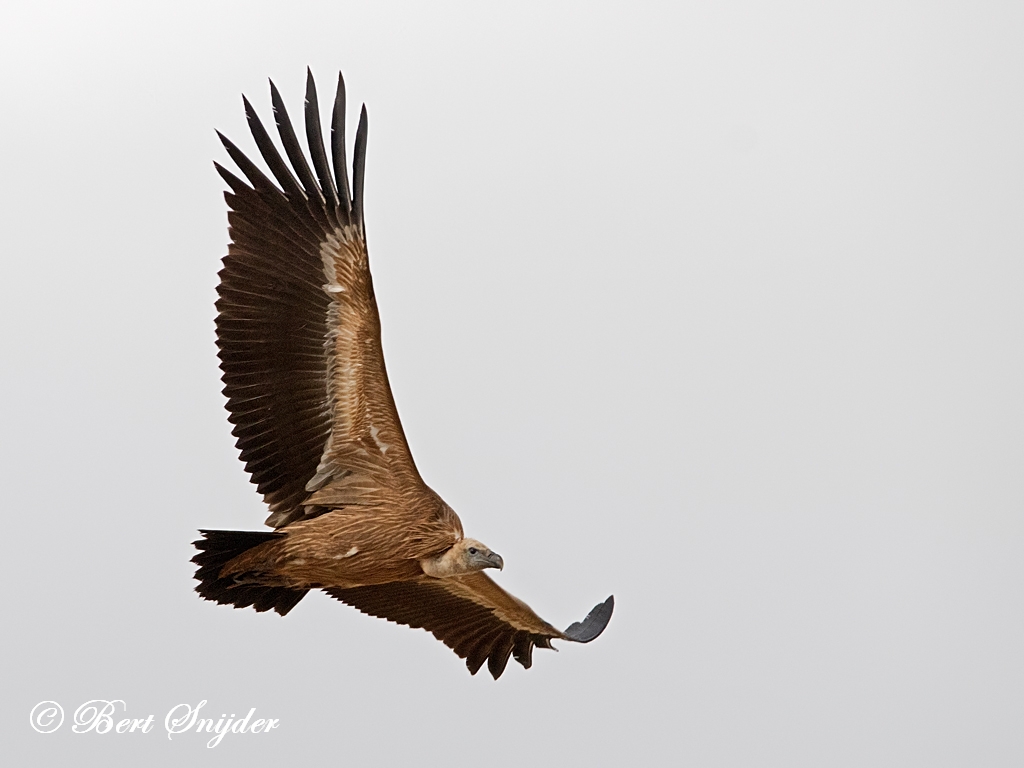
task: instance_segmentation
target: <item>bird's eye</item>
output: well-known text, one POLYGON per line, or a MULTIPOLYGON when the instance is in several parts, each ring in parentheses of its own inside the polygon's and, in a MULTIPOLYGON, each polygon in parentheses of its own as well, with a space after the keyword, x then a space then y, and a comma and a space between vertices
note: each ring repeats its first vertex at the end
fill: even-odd
POLYGON ((477 554, 477 549, 471 546, 468 550, 469 554, 473 555, 477 554))

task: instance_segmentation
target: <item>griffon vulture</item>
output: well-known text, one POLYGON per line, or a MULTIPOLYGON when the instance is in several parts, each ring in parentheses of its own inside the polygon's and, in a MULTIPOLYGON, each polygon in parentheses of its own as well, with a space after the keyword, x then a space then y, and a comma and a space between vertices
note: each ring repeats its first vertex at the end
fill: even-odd
POLYGON ((613 610, 613 597, 595 607, 584 620, 559 631, 490 579, 483 570, 503 567, 502 557, 478 541, 465 537, 459 516, 420 478, 397 414, 382 355, 380 324, 367 257, 363 194, 367 123, 364 106, 355 137, 351 187, 346 162, 344 82, 339 76, 331 126, 330 163, 323 141, 316 89, 311 73, 307 73, 304 125, 310 158, 305 157, 278 90, 271 84, 272 103, 284 158, 247 100, 243 101, 250 130, 276 184, 223 135, 221 141, 247 182, 215 163, 228 188, 230 243, 218 287, 216 330, 229 419, 244 466, 270 509, 272 532, 200 531, 196 592, 211 601, 286 615, 310 589, 320 589, 365 613, 428 631, 456 652, 474 675, 486 661, 494 679, 502 674, 510 656, 529 669, 533 647, 551 648, 551 639, 587 643, 604 631, 613 610))

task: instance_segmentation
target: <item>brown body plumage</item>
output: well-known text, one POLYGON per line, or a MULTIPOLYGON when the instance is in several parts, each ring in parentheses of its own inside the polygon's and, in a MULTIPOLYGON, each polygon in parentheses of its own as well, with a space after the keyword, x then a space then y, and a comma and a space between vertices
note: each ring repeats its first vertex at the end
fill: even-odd
POLYGON ((529 668, 533 646, 550 647, 550 639, 590 642, 604 629, 612 613, 612 598, 597 606, 584 621, 561 632, 539 618, 527 605, 505 592, 481 571, 503 566, 502 558, 477 541, 465 538, 459 517, 420 478, 402 430, 386 374, 363 224, 363 175, 367 127, 364 107, 355 139, 352 188, 348 181, 344 131, 345 91, 340 75, 331 128, 332 173, 323 142, 315 87, 311 74, 307 79, 305 122, 311 165, 306 160, 277 90, 270 86, 278 130, 288 163, 282 157, 247 100, 244 106, 255 141, 278 184, 271 181, 226 138, 220 139, 248 182, 216 165, 227 184, 231 242, 219 285, 217 332, 227 405, 242 460, 272 512, 266 521, 275 532, 204 531, 197 545, 197 591, 208 600, 285 614, 311 589, 321 589, 366 613, 430 631, 458 653, 474 674, 486 660, 494 678, 500 675, 511 655, 529 668))

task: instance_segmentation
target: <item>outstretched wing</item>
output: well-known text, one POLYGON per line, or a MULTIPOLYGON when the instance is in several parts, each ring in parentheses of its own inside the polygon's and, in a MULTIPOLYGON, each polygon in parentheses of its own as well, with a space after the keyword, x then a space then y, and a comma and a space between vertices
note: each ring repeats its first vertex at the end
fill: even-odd
POLYGON ((350 193, 345 155, 345 89, 340 74, 331 127, 332 175, 321 133, 318 102, 312 74, 307 75, 305 126, 311 167, 302 150, 277 89, 270 87, 278 131, 288 162, 284 160, 248 101, 244 101, 249 127, 276 184, 223 135, 220 140, 248 183, 215 163, 228 186, 230 243, 218 290, 216 330, 230 421, 245 468, 272 511, 266 523, 278 528, 319 511, 315 504, 360 504, 424 488, 408 448, 389 385, 381 347, 379 318, 368 265, 363 219, 363 177, 367 130, 366 111, 363 107, 354 145, 353 181, 350 193))
POLYGON ((412 627, 426 629, 466 661, 470 674, 476 674, 486 660, 491 675, 496 679, 502 674, 511 655, 525 668, 532 666, 532 647, 551 648, 551 639, 588 642, 599 636, 609 622, 614 606, 613 596, 595 607, 582 622, 576 622, 562 633, 540 618, 524 603, 505 591, 481 571, 463 576, 441 579, 425 577, 419 580, 346 589, 330 588, 327 593, 367 614, 412 627))

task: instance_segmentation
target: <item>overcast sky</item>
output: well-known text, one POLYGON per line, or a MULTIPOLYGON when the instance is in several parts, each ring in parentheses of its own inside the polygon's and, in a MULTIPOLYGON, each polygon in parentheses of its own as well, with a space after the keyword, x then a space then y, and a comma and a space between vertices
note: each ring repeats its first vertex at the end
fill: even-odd
POLYGON ((2 741, 20 765, 488 765, 619 765, 641 753, 652 763, 703 766, 1021 766, 1024 756, 1024 6, 1010 2, 540 3, 333 3, 4 3, 0 11, 0 257, 2 261, 0 417, 5 526, 2 741), (217 128, 252 154, 241 93, 270 121, 268 76, 299 115, 307 65, 327 95, 344 70, 352 122, 362 101, 369 107, 366 221, 389 373, 406 432, 423 477, 459 512, 466 530, 505 556, 501 584, 561 628, 614 592, 617 612, 599 641, 535 653, 533 669, 470 677, 462 661, 427 634, 372 619, 317 592, 285 618, 206 603, 193 593, 191 543, 198 528, 259 529, 267 512, 237 459, 220 392, 213 323, 217 272, 228 241, 217 128), (212 751, 195 733, 167 739, 162 719, 174 705, 204 701, 207 713, 280 719, 272 733, 230 735, 212 751), (123 699, 128 717, 155 716, 150 734, 72 734, 73 710, 90 699, 123 699), (31 730, 28 713, 43 699, 61 703, 69 720, 48 736, 31 730))

